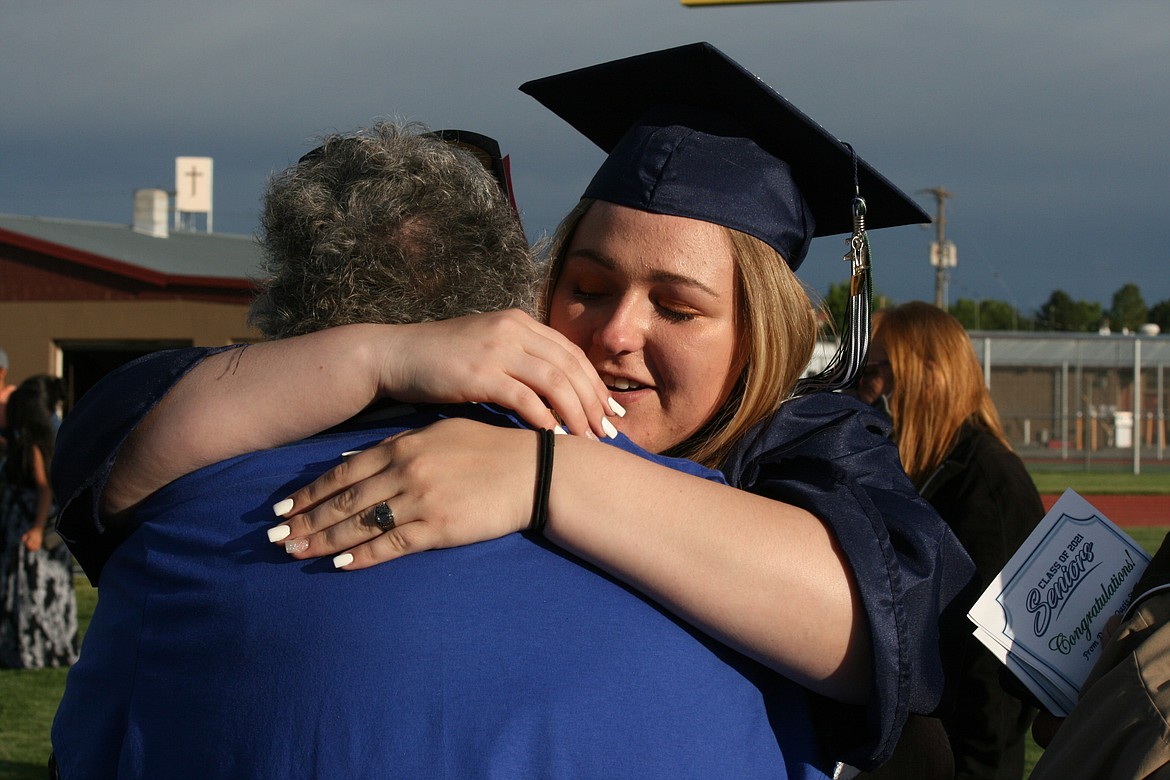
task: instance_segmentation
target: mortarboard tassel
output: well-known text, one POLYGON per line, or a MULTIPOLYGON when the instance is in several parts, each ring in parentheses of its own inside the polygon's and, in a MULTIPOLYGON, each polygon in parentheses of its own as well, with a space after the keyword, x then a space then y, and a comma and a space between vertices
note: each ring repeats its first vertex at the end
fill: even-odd
POLYGON ((856 156, 854 156, 855 170, 855 196, 851 204, 853 228, 849 241, 850 250, 843 258, 851 263, 850 294, 842 339, 834 355, 820 373, 799 380, 793 392, 792 398, 817 392, 840 390, 852 386, 865 363, 869 344, 872 301, 872 285, 869 238, 866 229, 866 202, 860 195, 856 174, 856 156))

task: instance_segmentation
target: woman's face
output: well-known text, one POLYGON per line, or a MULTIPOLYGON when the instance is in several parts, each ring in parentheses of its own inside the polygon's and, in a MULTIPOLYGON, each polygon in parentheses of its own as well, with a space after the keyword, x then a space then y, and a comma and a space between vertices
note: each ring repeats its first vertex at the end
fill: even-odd
POLYGON ((615 424, 636 443, 655 453, 681 443, 696 431, 723 405, 741 371, 734 256, 726 232, 713 224, 685 218, 652 214, 599 201, 584 215, 569 246, 560 275, 549 302, 549 324, 580 346, 627 414, 615 424))

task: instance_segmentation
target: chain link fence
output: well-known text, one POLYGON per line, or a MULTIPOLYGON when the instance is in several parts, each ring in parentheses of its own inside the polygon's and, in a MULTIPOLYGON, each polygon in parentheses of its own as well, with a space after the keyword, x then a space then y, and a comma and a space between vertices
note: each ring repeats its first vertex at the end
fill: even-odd
POLYGON ((1170 409, 1170 337, 1138 335, 1082 335, 971 332, 971 341, 1011 442, 1025 459, 1081 462, 1088 468, 1133 470, 1170 468, 1170 454, 1167 450, 1167 413, 1170 409))

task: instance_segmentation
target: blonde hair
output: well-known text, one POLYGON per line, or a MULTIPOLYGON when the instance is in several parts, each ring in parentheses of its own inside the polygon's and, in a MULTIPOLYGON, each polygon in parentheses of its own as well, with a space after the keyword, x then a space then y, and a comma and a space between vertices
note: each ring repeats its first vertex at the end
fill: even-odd
MULTIPOLYGON (((744 367, 731 393, 720 409, 695 433, 686 440, 670 448, 665 454, 686 458, 717 469, 736 444, 753 426, 772 415, 790 395, 812 356, 817 336, 817 319, 808 293, 779 253, 758 238, 723 226, 729 238, 736 264, 738 351, 744 367)), ((578 225, 594 201, 584 198, 564 219, 542 253, 549 258, 542 304, 547 322, 547 304, 558 281, 568 247, 578 225)))
POLYGON ((1011 446, 1003 432, 999 416, 984 381, 981 369, 966 331, 956 318, 935 306, 915 301, 884 310, 875 330, 874 338, 886 352, 895 387, 889 398, 889 406, 894 425, 894 433, 904 469, 919 488, 945 459, 963 425, 969 423, 989 432, 1010 450, 1011 446))

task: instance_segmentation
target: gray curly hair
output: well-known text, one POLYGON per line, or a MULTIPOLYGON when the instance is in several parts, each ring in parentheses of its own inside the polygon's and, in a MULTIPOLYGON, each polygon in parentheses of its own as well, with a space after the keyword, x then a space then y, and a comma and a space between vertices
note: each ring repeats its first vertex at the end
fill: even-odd
POLYGON ((423 125, 384 122, 351 134, 326 136, 321 146, 270 180, 264 196, 260 241, 265 257, 259 293, 249 312, 249 321, 269 338, 284 338, 343 324, 420 322, 517 307, 532 313, 537 271, 522 230, 500 185, 473 155, 429 133, 423 125))

